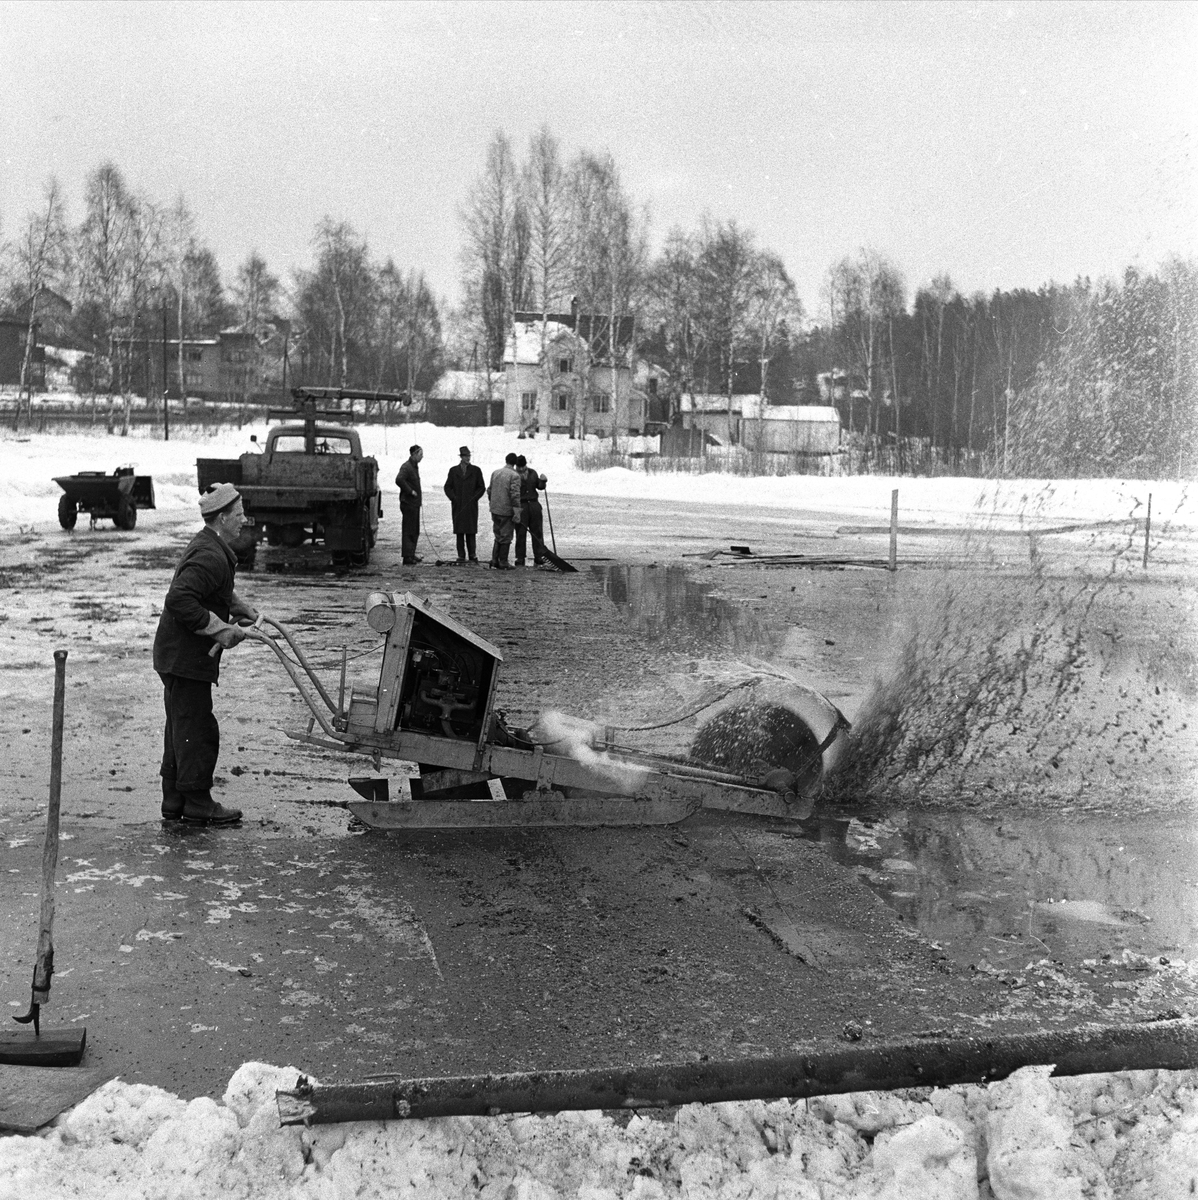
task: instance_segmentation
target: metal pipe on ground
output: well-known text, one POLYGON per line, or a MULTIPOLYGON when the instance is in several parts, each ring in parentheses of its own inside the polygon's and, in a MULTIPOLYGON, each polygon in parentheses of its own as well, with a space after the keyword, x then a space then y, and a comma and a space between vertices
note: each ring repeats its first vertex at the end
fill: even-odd
POLYGON ((1198 1023, 1184 1019, 1141 1024, 978 1038, 929 1037, 891 1043, 816 1048, 808 1053, 779 1057, 638 1067, 419 1079, 385 1078, 358 1083, 321 1085, 301 1077, 295 1089, 275 1093, 282 1125, 568 1111, 652 1108, 742 1100, 789 1098, 995 1081, 1027 1065, 1054 1064, 1057 1076, 1149 1069, 1181 1070, 1198 1067, 1198 1023))

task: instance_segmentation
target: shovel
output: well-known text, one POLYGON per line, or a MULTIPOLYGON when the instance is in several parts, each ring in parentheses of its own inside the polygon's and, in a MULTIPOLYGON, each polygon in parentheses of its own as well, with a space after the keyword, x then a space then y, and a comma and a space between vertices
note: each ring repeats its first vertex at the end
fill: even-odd
POLYGON ((59 836, 65 691, 65 668, 68 651, 57 649, 54 653, 55 665, 55 680, 49 805, 43 852, 40 921, 36 960, 33 975, 30 1012, 12 1019, 21 1024, 33 1023, 35 1036, 40 1036, 40 1007, 49 1002, 54 952, 52 934, 55 903, 54 892, 59 836))

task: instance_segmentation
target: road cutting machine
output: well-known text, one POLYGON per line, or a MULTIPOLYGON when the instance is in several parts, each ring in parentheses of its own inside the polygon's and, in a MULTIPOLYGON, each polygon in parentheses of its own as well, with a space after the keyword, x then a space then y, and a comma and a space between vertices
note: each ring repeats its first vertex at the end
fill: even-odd
POLYGON ((388 776, 351 776, 349 783, 362 799, 345 805, 367 827, 382 830, 507 827, 672 824, 704 807, 801 820, 809 816, 823 779, 844 751, 849 723, 834 704, 818 692, 787 680, 751 678, 721 694, 722 707, 709 699, 650 726, 618 728, 546 711, 528 728, 511 726, 496 706, 496 689, 503 657, 499 649, 419 594, 373 592, 366 598, 365 620, 384 642, 377 688, 346 685, 347 656, 344 651, 336 699, 316 674, 289 630, 265 616, 249 633, 272 648, 311 712, 306 730, 285 731, 297 741, 326 749, 363 754, 379 772, 383 757, 417 765, 418 771, 394 798, 388 776), (619 738, 640 729, 659 729, 700 715, 713 707, 684 756, 663 756, 620 744, 619 738))

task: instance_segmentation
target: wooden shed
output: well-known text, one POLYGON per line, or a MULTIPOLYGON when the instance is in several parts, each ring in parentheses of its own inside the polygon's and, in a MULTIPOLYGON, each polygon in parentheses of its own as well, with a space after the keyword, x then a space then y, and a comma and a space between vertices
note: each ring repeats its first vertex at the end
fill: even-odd
POLYGON ((841 425, 838 410, 831 406, 776 406, 746 403, 740 419, 740 443, 748 449, 757 452, 814 455, 836 454, 841 448, 841 425))

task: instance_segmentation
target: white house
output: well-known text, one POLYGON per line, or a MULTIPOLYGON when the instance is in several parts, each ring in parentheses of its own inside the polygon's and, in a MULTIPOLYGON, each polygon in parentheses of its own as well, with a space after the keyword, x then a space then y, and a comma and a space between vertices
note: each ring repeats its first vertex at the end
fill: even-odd
POLYGON ((622 433, 643 431, 646 419, 646 391, 635 387, 630 362, 633 318, 618 318, 614 371, 609 338, 610 322, 604 317, 579 313, 576 305, 571 313, 518 313, 504 353, 504 427, 522 432, 541 429, 556 433, 611 435, 613 423, 622 433))

